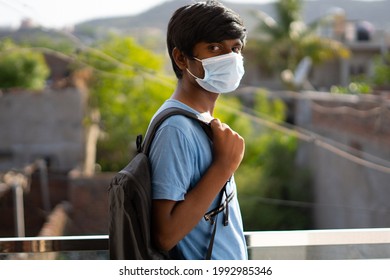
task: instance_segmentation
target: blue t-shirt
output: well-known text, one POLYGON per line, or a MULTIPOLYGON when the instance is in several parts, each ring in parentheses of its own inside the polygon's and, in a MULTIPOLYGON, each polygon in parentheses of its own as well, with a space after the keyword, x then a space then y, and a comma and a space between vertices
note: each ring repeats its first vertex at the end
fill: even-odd
MULTIPOLYGON (((159 128, 152 143, 149 155, 152 173, 152 191, 153 199, 163 199, 177 201, 184 200, 186 194, 195 186, 212 162, 212 149, 210 140, 197 121, 180 115, 175 115, 164 121, 159 128)), ((238 202, 234 178, 233 176, 226 186, 228 195, 234 191, 235 195, 229 203, 229 226, 222 225, 223 212, 218 215, 218 225, 213 248, 212 259, 226 260, 247 259, 247 250, 243 230, 241 214, 238 202)), ((177 244, 177 248, 185 259, 204 259, 206 254, 213 228, 210 222, 202 218, 194 229, 190 232, 177 244)), ((171 107, 178 107, 199 114, 196 110, 176 100, 168 99, 158 111, 171 107)), ((220 202, 219 194, 210 207, 209 211, 218 206, 220 202)))

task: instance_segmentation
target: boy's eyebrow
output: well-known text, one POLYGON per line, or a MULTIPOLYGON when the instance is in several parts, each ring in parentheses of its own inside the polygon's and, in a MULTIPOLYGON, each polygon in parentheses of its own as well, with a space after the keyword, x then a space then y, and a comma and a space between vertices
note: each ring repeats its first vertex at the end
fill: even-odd
MULTIPOLYGON (((225 39, 227 40, 218 41, 204 42, 208 44, 213 44, 217 43, 218 44, 222 44, 226 41, 231 40, 229 39, 225 39)), ((242 43, 241 39, 237 39, 239 40, 234 44, 237 45, 243 45, 243 41, 242 43)))

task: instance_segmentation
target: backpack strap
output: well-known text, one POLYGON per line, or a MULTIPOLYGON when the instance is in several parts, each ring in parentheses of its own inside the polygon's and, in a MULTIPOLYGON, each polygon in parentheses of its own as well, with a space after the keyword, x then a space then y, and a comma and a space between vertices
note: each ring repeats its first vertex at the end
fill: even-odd
POLYGON ((143 153, 148 154, 149 150, 155 134, 159 127, 165 120, 171 116, 176 115, 183 115, 187 117, 198 121, 201 125, 203 129, 210 139, 212 139, 211 129, 209 123, 203 120, 196 114, 180 108, 176 107, 171 107, 166 109, 165 109, 156 115, 149 126, 144 139, 142 145, 138 145, 142 142, 142 138, 137 138, 137 145, 138 151, 143 153))
MULTIPOLYGON (((210 213, 211 211, 207 213, 204 216, 207 221, 206 216, 207 214, 209 218, 208 220, 210 220, 212 225, 214 225, 212 234, 210 240, 205 260, 211 260, 212 253, 217 227, 218 221, 217 223, 218 217, 217 215, 219 212, 213 214, 213 216, 210 213), (214 219, 213 217, 214 215, 215 217, 214 219)), ((227 181, 224 186, 220 192, 220 205, 223 205, 223 193, 224 191, 226 195, 226 185, 227 185, 229 181, 227 181)), ((228 212, 226 217, 226 215, 224 215, 224 225, 227 226, 228 216, 228 212)), ((227 201, 224 210, 225 208, 227 212, 228 210, 228 203, 227 201)))

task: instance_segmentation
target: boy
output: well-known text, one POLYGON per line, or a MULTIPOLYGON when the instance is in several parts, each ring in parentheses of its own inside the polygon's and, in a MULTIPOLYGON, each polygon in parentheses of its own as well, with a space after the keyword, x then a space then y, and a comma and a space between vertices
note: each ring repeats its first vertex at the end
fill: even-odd
POLYGON ((204 218, 205 213, 218 207, 220 203, 220 192, 226 183, 223 200, 228 207, 213 217, 218 224, 213 247, 212 259, 247 259, 247 251, 243 230, 241 215, 236 194, 236 187, 233 174, 240 164, 244 154, 244 139, 227 125, 212 117, 215 105, 219 95, 236 89, 244 73, 241 51, 245 44, 246 30, 239 16, 216 1, 207 1, 184 6, 176 11, 169 22, 167 34, 167 45, 173 68, 178 79, 178 84, 171 98, 165 102, 159 110, 171 107, 179 107, 195 113, 211 120, 212 143, 197 121, 178 115, 170 117, 158 129, 151 147, 149 157, 151 162, 153 202, 152 233, 156 247, 166 251, 171 250, 177 258, 188 259, 205 259, 213 227, 212 223, 204 218))

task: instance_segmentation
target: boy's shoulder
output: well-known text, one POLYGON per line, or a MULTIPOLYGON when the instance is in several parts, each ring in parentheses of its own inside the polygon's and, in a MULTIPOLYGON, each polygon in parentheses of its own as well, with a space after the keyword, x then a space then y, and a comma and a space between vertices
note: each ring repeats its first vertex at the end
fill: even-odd
MULTIPOLYGON (((192 130, 195 125, 195 127, 198 125, 196 121, 183 115, 179 114, 171 116, 164 121, 161 125, 159 129, 159 130, 167 126, 177 128, 177 129, 186 131, 187 130, 192 130)), ((190 112, 200 116, 201 118, 201 114, 187 105, 176 100, 170 99, 165 102, 160 108, 157 112, 155 116, 160 112, 164 110, 164 109, 173 108, 179 108, 190 112)))

